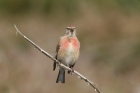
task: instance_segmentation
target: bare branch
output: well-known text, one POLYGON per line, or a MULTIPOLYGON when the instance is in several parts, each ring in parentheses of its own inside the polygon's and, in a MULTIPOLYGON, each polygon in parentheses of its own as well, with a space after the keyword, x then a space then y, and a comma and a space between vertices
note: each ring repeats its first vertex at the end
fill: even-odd
POLYGON ((73 71, 74 75, 75 73, 78 77, 79 78, 80 78, 86 82, 94 88, 94 90, 98 92, 99 93, 104 93, 102 92, 101 91, 98 87, 96 83, 92 82, 81 74, 75 70, 74 71, 72 69, 68 67, 61 63, 57 60, 51 55, 47 52, 45 51, 32 41, 19 31, 17 27, 15 26, 17 25, 14 25, 17 31, 16 30, 16 35, 19 33, 21 36, 34 46, 36 47, 34 48, 36 48, 40 51, 45 55, 57 63, 59 66, 71 71, 73 71))

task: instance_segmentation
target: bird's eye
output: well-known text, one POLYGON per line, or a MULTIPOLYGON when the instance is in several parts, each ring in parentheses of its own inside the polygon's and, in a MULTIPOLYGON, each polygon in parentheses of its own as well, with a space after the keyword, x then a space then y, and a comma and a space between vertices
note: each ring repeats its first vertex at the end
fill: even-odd
POLYGON ((68 27, 65 29, 70 30, 70 28, 68 27))

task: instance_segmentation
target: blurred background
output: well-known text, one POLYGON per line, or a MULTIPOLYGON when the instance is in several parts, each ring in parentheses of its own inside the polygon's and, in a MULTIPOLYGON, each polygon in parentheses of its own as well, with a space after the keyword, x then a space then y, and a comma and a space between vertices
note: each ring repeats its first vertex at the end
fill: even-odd
POLYGON ((59 37, 65 34, 65 28, 71 25, 75 26, 77 30, 77 36, 81 44, 80 57, 76 64, 74 68, 76 70, 92 81, 98 84, 103 93, 140 93, 140 0, 58 0, 0 0, 0 93, 45 93, 50 92, 57 93, 61 93, 65 92, 70 93, 91 93, 89 92, 96 93, 94 89, 74 75, 70 75, 66 74, 66 83, 64 84, 59 83, 57 84, 55 83, 58 73, 58 68, 54 72, 52 67, 53 61, 44 55, 19 35, 19 33, 16 37, 16 30, 14 27, 15 23, 20 31, 46 51, 53 55, 54 55, 56 46, 58 41, 59 37))

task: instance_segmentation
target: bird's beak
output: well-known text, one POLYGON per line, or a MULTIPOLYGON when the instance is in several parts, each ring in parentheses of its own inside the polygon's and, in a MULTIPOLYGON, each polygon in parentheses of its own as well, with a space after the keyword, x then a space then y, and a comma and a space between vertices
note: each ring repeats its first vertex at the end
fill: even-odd
POLYGON ((75 30, 73 29, 69 30, 72 32, 75 30))

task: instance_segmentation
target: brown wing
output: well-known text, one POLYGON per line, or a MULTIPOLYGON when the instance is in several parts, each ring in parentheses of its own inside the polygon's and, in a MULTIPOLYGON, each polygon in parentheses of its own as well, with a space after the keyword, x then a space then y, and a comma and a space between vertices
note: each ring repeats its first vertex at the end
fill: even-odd
MULTIPOLYGON (((59 41, 56 47, 55 57, 54 55, 55 59, 57 59, 57 55, 60 47, 59 43, 61 42, 59 41)), ((53 67, 53 72, 56 68, 56 62, 54 60, 53 67)), ((61 38, 60 39, 61 41, 61 38)))

